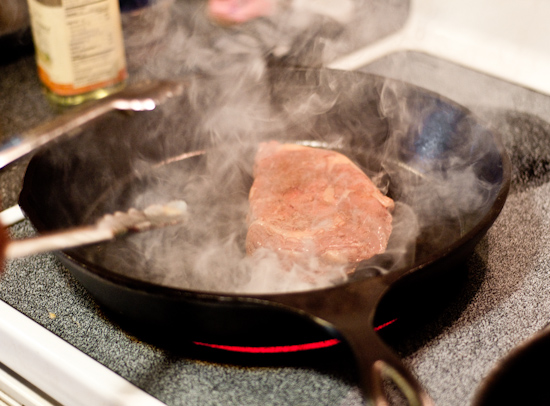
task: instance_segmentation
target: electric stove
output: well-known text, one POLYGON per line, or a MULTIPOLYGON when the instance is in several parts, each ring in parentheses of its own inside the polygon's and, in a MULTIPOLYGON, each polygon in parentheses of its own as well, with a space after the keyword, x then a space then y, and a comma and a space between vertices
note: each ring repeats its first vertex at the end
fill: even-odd
MULTIPOLYGON (((420 1, 362 2, 370 14, 384 17, 368 30, 357 26, 345 37, 348 42, 328 49, 330 67, 360 70, 400 79, 436 92, 470 108, 488 125, 500 133, 513 162, 512 189, 502 213, 465 266, 466 281, 453 297, 424 308, 428 316, 408 319, 406 329, 398 329, 399 319, 382 319, 377 327, 438 405, 462 405, 471 403, 482 380, 502 357, 548 323, 550 303, 547 281, 550 268, 550 247, 548 205, 550 198, 550 94, 547 75, 541 74, 550 69, 549 55, 538 40, 544 42, 546 25, 538 23, 548 8, 543 0, 526 3, 516 1, 450 2, 420 1)), ((0 287, 0 399, 9 404, 42 405, 162 405, 273 405, 286 404, 354 406, 363 404, 346 353, 337 342, 310 343, 303 347, 274 347, 261 349, 267 354, 285 352, 284 361, 233 363, 231 357, 209 357, 209 350, 217 343, 196 343, 186 357, 147 343, 126 332, 100 309, 52 253, 7 262, 0 287), (307 360, 302 357, 292 358, 293 353, 310 354, 307 360)), ((32 54, 26 53, 0 65, 1 136, 5 138, 36 125, 58 113, 42 97, 32 54)), ((1 171, 0 179, 3 207, 15 206, 27 160, 22 160, 1 171)), ((33 236, 33 228, 25 219, 9 228, 13 238, 33 236)), ((249 349, 237 347, 211 349, 220 353, 246 353, 249 349)), ((135 73, 136 80, 147 72, 135 73)))

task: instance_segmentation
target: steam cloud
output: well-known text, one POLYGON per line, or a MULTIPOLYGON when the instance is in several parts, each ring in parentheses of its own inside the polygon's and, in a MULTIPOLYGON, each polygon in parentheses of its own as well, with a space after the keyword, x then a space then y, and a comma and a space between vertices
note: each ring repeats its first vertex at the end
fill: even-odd
MULTIPOLYGON (((260 250, 253 258, 244 253, 248 189, 251 183, 252 162, 258 141, 280 139, 339 150, 354 159, 384 192, 390 190, 397 203, 394 215, 394 230, 386 253, 375 258, 361 269, 367 273, 388 272, 413 263, 422 254, 414 250, 416 239, 424 233, 427 239, 452 238, 470 228, 471 215, 493 192, 477 176, 475 163, 480 160, 473 147, 479 138, 472 134, 455 156, 445 156, 444 161, 432 160, 430 154, 437 155, 443 146, 435 138, 431 145, 429 133, 460 123, 462 119, 443 109, 442 116, 431 120, 442 128, 416 128, 419 134, 427 133, 416 143, 414 156, 408 157, 411 118, 405 113, 412 108, 401 99, 399 86, 392 83, 366 90, 371 94, 381 93, 382 102, 378 107, 365 102, 365 90, 373 83, 361 76, 347 76, 324 72, 303 87, 287 86, 288 77, 270 78, 272 62, 310 66, 322 66, 325 48, 322 44, 344 34, 342 22, 308 10, 287 7, 275 15, 234 27, 220 27, 211 22, 204 12, 174 14, 167 36, 147 49, 148 60, 134 60, 133 78, 164 77, 192 78, 183 101, 170 102, 149 118, 144 114, 118 124, 122 133, 136 131, 143 146, 152 143, 165 159, 187 151, 207 151, 151 170, 158 155, 142 152, 134 161, 132 175, 146 181, 149 187, 129 196, 132 205, 139 208, 158 202, 159 196, 187 201, 192 220, 183 227, 173 227, 137 235, 107 245, 100 249, 84 249, 89 259, 105 267, 130 276, 177 288, 222 292, 278 292, 318 288, 345 281, 347 277, 342 268, 323 274, 316 272, 315 257, 309 266, 282 270, 274 253, 260 250), (447 235, 438 235, 442 228, 440 222, 452 219, 444 228, 447 235), (393 123, 389 128, 386 119, 393 123)), ((91 205, 90 214, 101 205, 103 196, 91 205)), ((441 106, 427 106, 439 112, 441 106)))

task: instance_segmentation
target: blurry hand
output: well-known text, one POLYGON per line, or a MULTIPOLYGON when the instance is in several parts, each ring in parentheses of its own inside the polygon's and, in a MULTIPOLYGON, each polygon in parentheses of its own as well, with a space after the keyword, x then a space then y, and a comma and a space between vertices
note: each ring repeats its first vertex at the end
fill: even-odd
POLYGON ((239 24, 250 20, 256 18, 269 15, 274 11, 276 0, 208 0, 208 12, 211 18, 222 24, 239 24))

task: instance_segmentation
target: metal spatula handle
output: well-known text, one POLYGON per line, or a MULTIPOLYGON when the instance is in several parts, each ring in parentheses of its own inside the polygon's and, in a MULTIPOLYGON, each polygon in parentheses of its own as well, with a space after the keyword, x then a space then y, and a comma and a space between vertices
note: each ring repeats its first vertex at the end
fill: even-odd
POLYGON ((153 110, 168 99, 182 93, 185 86, 184 82, 159 80, 155 81, 145 81, 132 85, 121 91, 105 98, 76 108, 61 115, 24 133, 13 137, 0 146, 0 169, 62 135, 70 133, 87 123, 110 111, 116 110, 145 111, 153 110))

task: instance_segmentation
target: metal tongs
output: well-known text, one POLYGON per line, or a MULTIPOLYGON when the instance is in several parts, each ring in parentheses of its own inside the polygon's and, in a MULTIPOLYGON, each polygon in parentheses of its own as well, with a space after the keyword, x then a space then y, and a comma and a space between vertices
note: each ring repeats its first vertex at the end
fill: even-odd
MULTIPOLYGON (((182 81, 156 80, 147 80, 132 85, 119 92, 94 102, 73 109, 47 122, 21 134, 14 136, 0 145, 0 169, 27 155, 48 143, 62 136, 70 136, 75 134, 76 129, 111 111, 151 111, 169 99, 182 94, 186 83, 182 81)), ((24 219, 24 215, 17 204, 0 212, 0 224, 8 227, 24 219)))
MULTIPOLYGON (((111 111, 151 111, 170 98, 182 94, 185 86, 184 81, 152 80, 134 84, 119 92, 97 101, 73 109, 33 129, 13 137, 0 145, 0 169, 27 155, 48 143, 62 136, 70 136, 75 134, 78 128, 111 111)), ((19 240, 9 241, 5 247, 4 252, 6 258, 16 258, 44 252, 70 248, 105 241, 130 232, 139 232, 183 222, 186 217, 186 204, 182 200, 162 205, 154 205, 142 210, 131 209, 126 212, 117 212, 104 216, 95 225, 78 227, 41 236, 19 240)), ((0 226, 10 226, 25 218, 18 204, 0 213, 0 226)))
POLYGON ((111 111, 117 110, 122 111, 148 111, 153 110, 167 100, 182 93, 185 86, 184 82, 161 80, 150 80, 134 84, 119 92, 92 103, 80 106, 28 131, 13 137, 0 145, 0 169, 32 152, 63 135, 71 136, 77 128, 111 111))
POLYGON ((112 214, 105 215, 91 225, 82 226, 29 238, 18 240, 10 240, 6 245, 4 254, 6 259, 13 259, 41 253, 77 247, 111 240, 117 237, 131 233, 141 232, 182 223, 188 216, 186 203, 180 200, 176 200, 163 205, 156 204, 149 206, 143 210, 139 210, 132 208, 125 212, 118 211, 112 214))

